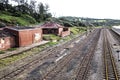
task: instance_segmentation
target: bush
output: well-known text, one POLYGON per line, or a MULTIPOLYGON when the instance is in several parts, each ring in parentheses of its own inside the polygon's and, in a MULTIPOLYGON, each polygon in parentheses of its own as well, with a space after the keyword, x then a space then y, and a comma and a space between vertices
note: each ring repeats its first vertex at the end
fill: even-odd
POLYGON ((6 11, 2 11, 1 13, 7 15, 12 15, 12 14, 6 11))
POLYGON ((23 18, 27 21, 32 24, 36 23, 36 20, 32 17, 28 15, 22 15, 23 18))
POLYGON ((22 18, 18 17, 15 17, 16 22, 13 24, 17 25, 18 24, 19 26, 23 26, 31 24, 30 23, 22 18))
POLYGON ((22 14, 19 12, 14 12, 16 13, 12 14, 12 16, 19 17, 21 17, 22 14))
POLYGON ((70 28, 71 33, 73 33, 75 35, 81 32, 87 31, 86 30, 86 28, 80 27, 74 27, 70 28))
POLYGON ((70 22, 64 21, 63 24, 64 26, 69 27, 73 27, 74 25, 70 22))
POLYGON ((52 34, 51 34, 47 35, 43 35, 43 39, 46 40, 58 40, 56 41, 60 40, 60 37, 52 34))

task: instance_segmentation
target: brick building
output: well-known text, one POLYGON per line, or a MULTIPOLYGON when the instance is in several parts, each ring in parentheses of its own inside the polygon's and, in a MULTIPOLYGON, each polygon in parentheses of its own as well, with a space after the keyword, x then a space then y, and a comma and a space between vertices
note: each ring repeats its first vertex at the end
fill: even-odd
POLYGON ((43 34, 53 34, 63 37, 69 35, 70 35, 70 28, 65 27, 53 22, 48 22, 44 24, 39 27, 42 28, 43 32, 43 34))
POLYGON ((5 50, 10 48, 15 47, 15 37, 11 35, 7 32, 3 31, 5 30, 0 30, 0 50, 5 50))
POLYGON ((18 47, 30 45, 33 43, 36 43, 41 41, 42 39, 42 30, 40 28, 26 27, 14 27, 10 28, 6 28, 4 29, 5 31, 10 33, 11 34, 15 37, 15 41, 16 47, 18 47))

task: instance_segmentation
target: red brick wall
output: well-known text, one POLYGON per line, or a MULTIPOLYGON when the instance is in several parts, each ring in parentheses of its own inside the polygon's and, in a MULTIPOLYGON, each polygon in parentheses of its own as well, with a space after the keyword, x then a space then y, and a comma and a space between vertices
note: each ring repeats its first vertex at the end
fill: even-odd
POLYGON ((19 47, 19 32, 15 30, 8 28, 3 29, 8 32, 11 32, 9 33, 15 37, 15 46, 18 47, 19 47))
POLYGON ((5 50, 11 48, 15 46, 15 41, 14 37, 3 37, 5 38, 0 38, 0 50, 5 50))
POLYGON ((58 35, 61 36, 62 34, 63 28, 59 28, 59 32, 58 35))
POLYGON ((30 29, 26 29, 18 30, 19 31, 12 29, 6 28, 5 30, 9 32, 13 35, 14 35, 15 39, 15 43, 17 47, 26 46, 36 42, 40 42, 42 39, 42 32, 41 28, 30 29), (36 38, 36 36, 37 36, 37 37, 36 38), (41 38, 38 38, 39 37, 41 38))
POLYGON ((70 35, 70 28, 68 28, 68 31, 62 31, 61 37, 67 36, 70 35))
POLYGON ((19 31, 19 46, 24 46, 29 45, 33 43, 40 42, 42 39, 42 30, 38 28, 37 29, 29 30, 30 29, 27 30, 19 31), (35 37, 39 35, 39 36, 41 38, 35 37))
POLYGON ((22 30, 24 31, 19 31, 19 36, 18 34, 19 38, 19 47, 24 46, 31 44, 32 44, 31 38, 30 34, 31 35, 30 31, 28 30, 22 30))
POLYGON ((41 41, 42 39, 42 29, 38 28, 34 29, 36 30, 32 30, 32 43, 36 43, 41 41))

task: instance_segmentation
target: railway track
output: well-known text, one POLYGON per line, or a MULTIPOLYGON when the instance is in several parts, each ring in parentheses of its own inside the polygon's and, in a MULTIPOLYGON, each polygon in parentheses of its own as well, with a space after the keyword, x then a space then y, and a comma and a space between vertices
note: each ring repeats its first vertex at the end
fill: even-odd
MULTIPOLYGON (((54 80, 55 77, 62 71, 62 69, 68 65, 73 57, 73 58, 79 54, 80 54, 80 50, 82 49, 83 45, 84 45, 90 41, 91 38, 93 38, 93 34, 91 36, 88 37, 92 37, 80 44, 78 44, 73 48, 73 51, 71 51, 71 54, 66 57, 59 62, 53 69, 47 72, 47 74, 41 80, 54 80)), ((97 35, 94 35, 95 38, 94 39, 96 39, 97 40, 98 38, 95 37, 95 36, 97 36, 97 35)), ((88 58, 88 55, 86 56, 86 60, 88 58)), ((100 34, 96 32, 95 33, 100 34)), ((91 49, 92 51, 93 49, 91 49)), ((81 80, 83 80, 82 78, 81 80)), ((95 41, 95 40, 92 40, 95 41)), ((85 64, 85 63, 82 63, 85 64)), ((80 80, 80 79, 77 79, 80 80)), ((99 36, 98 36, 99 37, 99 36)), ((95 48, 95 47, 94 47, 95 48)))
POLYGON ((104 72, 105 70, 104 75, 104 79, 107 80, 120 80, 120 77, 118 73, 115 61, 113 55, 111 48, 111 46, 108 40, 107 34, 104 28, 103 34, 104 38, 103 39, 103 49, 104 53, 103 51, 104 65, 104 72))
POLYGON ((55 66, 55 67, 52 68, 52 70, 48 71, 46 75, 45 73, 45 77, 44 75, 43 78, 40 80, 53 80, 54 77, 56 77, 56 75, 60 73, 63 68, 68 64, 69 64, 70 60, 75 56, 76 56, 78 50, 79 50, 78 46, 81 44, 77 44, 79 45, 76 45, 76 47, 74 47, 69 55, 68 55, 58 62, 57 63, 55 66))
POLYGON ((100 31, 94 36, 93 40, 91 40, 91 45, 87 52, 87 56, 86 54, 83 59, 81 59, 83 60, 79 62, 79 65, 75 72, 76 73, 76 77, 75 80, 86 80, 90 67, 92 59, 94 55, 95 49, 97 44, 98 38, 99 40, 100 32, 102 30, 98 30, 100 31))
POLYGON ((22 73, 25 69, 29 69, 29 67, 31 67, 39 63, 42 63, 43 60, 51 56, 56 56, 54 55, 58 54, 58 52, 67 47, 75 40, 79 39, 80 36, 77 37, 71 40, 70 41, 60 45, 61 46, 57 46, 51 49, 48 49, 42 52, 45 53, 43 55, 39 55, 39 54, 34 57, 33 58, 33 59, 29 61, 28 59, 27 63, 23 64, 11 71, 7 73, 4 73, 1 77, 0 75, 0 80, 14 80, 11 78, 13 78, 18 75, 22 73))
POLYGON ((110 29, 110 31, 115 39, 119 42, 120 45, 120 35, 118 34, 114 31, 110 29))

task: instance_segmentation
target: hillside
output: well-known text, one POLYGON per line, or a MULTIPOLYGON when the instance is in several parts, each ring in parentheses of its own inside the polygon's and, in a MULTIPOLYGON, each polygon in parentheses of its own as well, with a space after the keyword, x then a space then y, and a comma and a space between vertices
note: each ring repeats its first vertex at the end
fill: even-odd
POLYGON ((0 27, 4 26, 5 25, 14 25, 25 26, 38 23, 46 21, 47 19, 52 17, 51 13, 48 12, 49 8, 47 4, 45 4, 41 3, 41 2, 36 5, 36 2, 33 0, 29 3, 28 2, 24 2, 24 1, 17 5, 12 6, 14 5, 7 3, 9 2, 4 2, 4 0, 2 1, 0 1, 0 27))
POLYGON ((26 14, 22 14, 18 16, 18 17, 13 14, 9 13, 10 12, 2 13, 1 11, 0 16, 0 22, 5 23, 7 25, 19 25, 24 26, 37 23, 37 21, 31 16, 26 14))
POLYGON ((54 19, 54 21, 56 21, 64 25, 65 26, 72 26, 70 27, 75 26, 84 26, 82 27, 91 26, 107 26, 120 25, 120 20, 110 19, 100 19, 90 18, 76 17, 68 16, 65 16, 61 17, 57 18, 59 19, 54 19))
MULTIPOLYGON (((13 25, 26 26, 39 23, 43 22, 48 21, 56 22, 64 26, 68 27, 72 27, 77 26, 77 27, 82 26, 82 27, 93 26, 107 26, 120 25, 120 20, 108 19, 97 19, 91 18, 75 17, 69 16, 57 17, 59 18, 52 17, 52 14, 48 12, 49 10, 49 6, 46 4, 41 3, 41 2, 37 5, 36 6, 36 2, 33 0, 30 3, 30 5, 28 2, 24 2, 24 1, 15 6, 13 6, 7 2, 4 2, 0 1, 0 27, 4 27, 6 25, 13 25)), ((6 1, 8 0, 4 0, 2 1, 6 1)))

